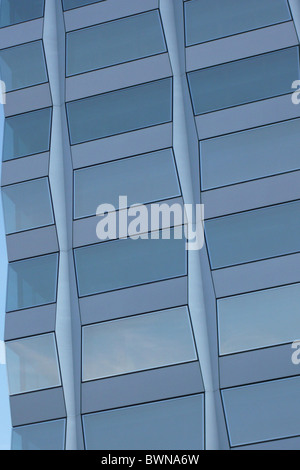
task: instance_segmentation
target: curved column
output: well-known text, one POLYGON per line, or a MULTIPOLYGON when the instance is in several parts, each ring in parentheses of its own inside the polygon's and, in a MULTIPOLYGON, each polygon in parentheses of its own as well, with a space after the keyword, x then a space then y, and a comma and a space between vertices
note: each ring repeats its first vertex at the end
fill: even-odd
POLYGON ((81 353, 81 328, 72 249, 72 176, 73 172, 67 125, 65 106, 65 30, 61 0, 46 0, 45 9, 44 32, 44 44, 53 104, 52 132, 51 139, 49 175, 60 252, 59 261, 56 324, 56 333, 62 378, 67 414, 66 450, 77 450, 83 448, 83 442, 80 411, 80 375, 81 353))

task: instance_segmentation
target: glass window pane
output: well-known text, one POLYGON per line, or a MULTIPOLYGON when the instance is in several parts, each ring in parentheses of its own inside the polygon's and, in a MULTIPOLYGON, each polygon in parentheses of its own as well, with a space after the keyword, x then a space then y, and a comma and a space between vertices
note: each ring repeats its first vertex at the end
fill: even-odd
POLYGON ((13 311, 51 303, 55 302, 56 298, 57 273, 58 261, 58 254, 52 254, 44 256, 15 262, 9 264, 8 275, 7 300, 7 311, 13 311))
POLYGON ((44 422, 27 426, 22 426, 13 428, 12 435, 12 450, 64 450, 65 446, 65 419, 48 422, 44 422))
POLYGON ((205 190, 242 182, 295 170, 300 169, 300 155, 299 151, 300 141, 300 119, 298 119, 250 130, 227 135, 217 138, 202 141, 200 145, 202 184, 202 189, 205 190))
POLYGON ((77 8, 83 6, 95 3, 99 3, 99 1, 104 1, 102 0, 63 0, 63 6, 64 10, 68 10, 77 8))
POLYGON ((214 269, 288 254, 300 251, 300 201, 290 203, 277 205, 260 209, 209 220, 205 222, 207 239, 212 268, 214 269))
POLYGON ((67 103, 67 108, 69 121, 71 144, 77 144, 81 142, 97 139, 104 137, 139 129, 164 123, 171 121, 172 111, 172 101, 171 97, 172 87, 172 81, 170 78, 161 80, 140 85, 72 102, 67 103))
POLYGON ((14 341, 10 341, 6 343, 6 351, 8 378, 10 395, 25 393, 31 391, 55 387, 61 385, 54 334, 52 333, 43 335, 26 338, 14 341))
POLYGON ((218 310, 219 332, 220 354, 222 355, 280 344, 291 342, 300 337, 300 320, 299 316, 300 294, 300 284, 296 284, 278 288, 265 290, 221 299, 218 300, 218 310))
POLYGON ((171 239, 140 239, 135 240, 130 238, 123 240, 109 241, 75 250, 75 257, 77 272, 79 295, 84 296, 132 286, 165 279, 181 276, 186 274, 186 262, 185 239, 174 239, 173 232, 171 229, 171 239))
POLYGON ((228 36, 290 20, 291 18, 288 5, 286 0, 250 0, 225 0, 208 0, 191 0, 184 3, 185 7, 186 35, 186 42, 188 46, 228 36))
POLYGON ((89 326, 83 328, 83 381, 123 374, 148 369, 197 360, 188 312, 186 306, 173 309, 136 316, 89 326))
POLYGON ((0 27, 4 27, 27 21, 39 18, 43 16, 44 12, 44 0, 1 0, 0 5, 0 27))
POLYGON ((224 390, 222 391, 231 443, 234 446, 288 437, 300 434, 300 404, 299 397, 300 377, 269 382, 253 385, 224 390))
POLYGON ((282 95, 291 92, 291 85, 294 80, 299 79, 299 53, 298 46, 244 59, 192 72, 188 74, 195 114, 202 114, 226 108, 282 95))
POLYGON ((0 74, 1 78, 5 83, 7 92, 44 83, 48 81, 44 55, 42 44, 42 40, 33 42, 1 50, 0 53, 0 74))
POLYGON ((115 410, 87 415, 83 416, 85 440, 87 450, 169 450, 202 450, 204 446, 204 402, 202 394, 186 397, 124 408, 115 410))
POLYGON ((51 107, 11 117, 5 119, 3 153, 3 161, 11 160, 17 158, 48 151, 50 144, 50 136, 51 116, 52 112, 51 107))
POLYGON ((158 201, 174 197, 179 196, 180 192, 173 154, 171 149, 169 149, 134 157, 82 169, 75 172, 74 195, 75 193, 75 218, 84 217, 94 215, 99 204, 105 203, 112 204, 117 210, 119 207, 119 196, 126 195, 128 199, 128 206, 139 203, 146 203, 158 201))
POLYGON ((8 234, 53 224, 54 223, 51 203, 49 186, 47 177, 35 180, 5 187, 2 188, 2 193, 6 232, 8 234))
POLYGON ((73 75, 149 56, 167 51, 166 48, 160 18, 157 10, 156 10, 91 27, 71 32, 67 34, 67 76, 73 75), (91 50, 91 44, 96 44, 98 45, 91 50))

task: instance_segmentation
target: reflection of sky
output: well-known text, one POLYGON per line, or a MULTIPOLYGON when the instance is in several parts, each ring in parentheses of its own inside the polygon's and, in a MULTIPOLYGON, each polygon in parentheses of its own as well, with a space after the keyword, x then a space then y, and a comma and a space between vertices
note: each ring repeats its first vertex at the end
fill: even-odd
MULTIPOLYGON (((10 447, 10 416, 8 396, 7 381, 6 368, 4 365, 0 365, 0 450, 9 449, 10 447)), ((5 303, 6 283, 7 261, 5 240, 2 207, 2 203, 0 203, 0 340, 3 340, 4 332, 4 321, 5 303)), ((0 156, 2 152, 3 117, 3 109, 0 105, 0 156)), ((1 169, 0 174, 1 176, 1 169)))

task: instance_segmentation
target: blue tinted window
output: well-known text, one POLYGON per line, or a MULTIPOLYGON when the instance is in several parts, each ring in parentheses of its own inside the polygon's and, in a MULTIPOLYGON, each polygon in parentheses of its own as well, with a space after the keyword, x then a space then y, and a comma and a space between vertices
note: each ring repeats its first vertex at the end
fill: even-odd
POLYGON ((192 334, 188 311, 186 307, 171 309, 122 319, 88 326, 83 329, 83 381, 85 381, 169 365, 192 361, 197 359, 192 334))
POLYGON ((228 428, 232 446, 236 446, 245 444, 282 438, 296 435, 300 435, 300 404, 299 397, 300 377, 281 380, 224 390, 222 391, 228 428))
POLYGON ((289 121, 223 136, 201 142, 200 147, 201 165, 202 189, 205 190, 237 183, 295 170, 300 169, 300 155, 299 151, 300 141, 300 119, 289 121))
POLYGON ((210 258, 213 269, 268 258, 279 256, 300 251, 300 201, 288 203, 218 218, 206 221, 205 225, 210 258))
POLYGON ((7 299, 7 311, 11 311, 28 308, 55 302, 56 298, 57 272, 58 258, 58 254, 52 254, 35 258, 14 262, 9 264, 8 276, 7 299))
POLYGON ((14 428, 12 434, 12 450, 64 450, 65 446, 65 420, 56 420, 54 421, 46 422, 24 426, 14 428))
POLYGON ((6 230, 6 234, 18 232, 35 228, 53 224, 54 223, 51 203, 49 186, 47 177, 35 180, 8 186, 2 188, 2 195, 6 230))
POLYGON ((218 311, 219 331, 220 355, 270 346, 282 343, 294 342, 295 338, 300 338, 300 321, 299 316, 300 294, 300 284, 295 284, 278 288, 265 290, 221 299, 218 300, 218 311))
POLYGON ((108 449, 121 450, 153 450, 202 450, 204 446, 204 402, 202 394, 172 400, 168 400, 104 412, 87 415, 83 417, 86 450, 104 450, 108 449))
POLYGON ((64 10, 68 10, 73 9, 87 5, 95 3, 99 3, 101 1, 105 1, 103 0, 62 0, 63 2, 63 6, 64 10))
POLYGON ((7 92, 44 83, 48 81, 44 54, 43 50, 42 41, 37 41, 1 50, 0 53, 0 74, 1 78, 5 83, 7 92))
POLYGON ((188 74, 194 109, 195 114, 202 114, 226 108, 286 94, 291 92, 291 85, 294 80, 299 79, 299 54, 298 47, 294 47, 286 49, 240 60, 192 72, 188 74))
POLYGON ((51 108, 46 108, 40 110, 14 116, 5 119, 3 153, 3 161, 11 160, 17 158, 44 152, 49 150, 50 142, 51 108))
POLYGON ((43 16, 44 8, 44 0, 1 0, 0 5, 0 27, 4 27, 31 20, 39 18, 43 16))
POLYGON ((160 18, 157 10, 156 10, 106 23, 75 31, 67 34, 67 75, 73 75, 149 56, 167 51, 166 48, 160 18), (91 44, 98 46, 91 48, 91 44))
POLYGON ((53 333, 42 335, 29 337, 14 341, 10 341, 6 343, 6 354, 8 375, 8 379, 10 395, 17 394, 59 386, 61 384, 58 363, 55 339, 53 333))
POLYGON ((199 43, 205 42, 239 33, 290 20, 291 18, 288 5, 286 0, 245 0, 212 0, 191 0, 184 3, 185 7, 186 42, 188 46, 199 43))
POLYGON ((134 157, 82 169, 75 172, 75 185, 74 189, 75 197, 75 218, 77 218, 95 215, 98 205, 104 202, 113 205, 117 210, 119 207, 119 196, 123 195, 127 195, 128 201, 128 206, 139 203, 147 203, 175 197, 180 195, 180 191, 175 166, 173 154, 171 149, 169 149, 134 157))
POLYGON ((111 241, 103 242, 99 244, 81 248, 75 250, 75 255, 79 292, 79 296, 84 296, 127 287, 140 284, 181 276, 186 274, 186 262, 185 239, 174 239, 171 230, 171 239, 140 239, 135 240, 130 238, 123 240, 111 241))
POLYGON ((172 89, 172 79, 165 79, 132 87, 68 103, 67 107, 71 140, 71 144, 76 144, 83 142, 147 127, 172 121, 171 120, 172 112, 172 101, 171 97, 172 89))

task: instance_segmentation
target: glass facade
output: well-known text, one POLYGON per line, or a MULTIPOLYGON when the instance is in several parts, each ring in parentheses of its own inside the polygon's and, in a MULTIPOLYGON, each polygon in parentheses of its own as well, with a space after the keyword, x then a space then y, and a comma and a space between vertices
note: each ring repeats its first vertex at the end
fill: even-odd
POLYGON ((149 369, 196 360, 197 358, 193 341, 188 311, 186 307, 179 308, 126 318, 114 321, 88 326, 83 329, 83 381, 123 374, 142 370, 149 369))
POLYGON ((299 420, 294 418, 300 414, 299 393, 300 377, 267 382, 222 391, 231 444, 235 446, 300 435, 300 425, 299 420))
POLYGON ((48 178, 43 178, 14 185, 8 186, 2 188, 2 196, 6 229, 6 233, 8 234, 50 225, 54 223, 52 208, 48 178))
POLYGON ((280 344, 284 343, 293 342, 295 338, 300 338, 300 321, 299 316, 300 284, 286 286, 239 295, 218 300, 219 340, 220 355, 228 354, 280 344))
POLYGON ((54 421, 46 422, 24 426, 17 427, 13 429, 12 438, 12 450, 43 450, 64 450, 65 446, 65 430, 66 424, 65 420, 56 420, 54 421))
MULTIPOLYGON (((295 0, 180 0, 172 2, 125 0, 0 0, 0 87, 6 90, 1 178, 8 261, 5 338, 12 425, 12 448, 18 450, 116 450, 195 451, 206 449, 275 449, 299 447, 300 304, 300 161, 299 154, 300 108, 295 104, 300 95, 294 86, 299 77, 299 43, 300 19, 295 0), (182 211, 204 202, 205 247, 188 242, 182 211)), ((192 220, 192 232, 200 226, 202 242, 202 221, 192 220)), ((5 351, 0 338, 0 364, 5 361, 5 351)), ((3 421, 0 408, 0 449, 3 421)))
POLYGON ((206 229, 207 241, 212 268, 214 269, 285 255, 291 253, 295 253, 300 251, 300 201, 295 201, 290 203, 277 205, 209 220, 206 221, 206 229))
POLYGON ((83 417, 86 450, 124 450, 128 449, 143 450, 201 450, 204 446, 204 434, 203 430, 204 424, 204 402, 202 394, 193 396, 180 398, 173 400, 168 400, 104 412, 87 415, 83 417))
POLYGON ((32 20, 43 17, 44 7, 44 0, 28 0, 24 1, 16 0, 1 0, 0 7, 0 28, 32 20))
POLYGON ((298 150, 300 142, 300 120, 296 119, 271 125, 218 137, 200 142, 201 173, 202 179, 202 190, 207 190, 283 173, 300 169, 300 156, 298 150))
POLYGON ((299 79, 299 51, 298 46, 277 51, 215 66, 191 72, 188 75, 189 82, 195 115, 199 115, 227 108, 270 98, 290 93, 293 81, 299 79))
POLYGON ((48 79, 43 48, 42 41, 35 41, 33 42, 0 50, 0 71, 1 79, 6 83, 6 91, 8 92, 45 83, 48 79))
POLYGON ((158 10, 155 10, 122 19, 71 32, 67 34, 67 76, 74 75, 134 60, 165 52, 166 48, 158 10), (91 44, 97 44, 97 47, 91 50, 91 44))
POLYGON ((58 254, 51 254, 44 256, 38 257, 10 263, 8 271, 7 301, 6 308, 7 312, 53 303, 56 301, 57 274, 58 264, 58 254))
POLYGON ((8 376, 10 395, 12 395, 59 386, 61 384, 57 356, 54 334, 46 334, 22 339, 14 341, 10 341, 6 343, 6 353, 8 368, 8 376))
POLYGON ((52 112, 51 108, 47 108, 39 110, 10 117, 5 120, 3 150, 3 161, 6 161, 34 154, 36 154, 48 151, 50 147, 50 129, 52 112))
POLYGON ((67 103, 67 108, 69 123, 71 145, 91 140, 97 139, 144 128, 168 122, 172 120, 172 80, 168 78, 161 80, 143 84, 129 88, 115 91, 67 103))
POLYGON ((85 217, 94 215, 99 204, 104 202, 113 205, 117 210, 119 207, 119 195, 127 195, 128 206, 138 203, 149 203, 179 196, 180 191, 173 154, 171 149, 165 149, 160 151, 120 160, 100 165, 85 168, 75 171, 74 178, 75 218, 85 217))
POLYGON ((207 0, 190 0, 184 2, 185 14, 186 42, 187 46, 214 40, 228 36, 291 20, 291 17, 287 0, 254 0, 250 2, 247 0, 216 0, 205 1, 207 0))

